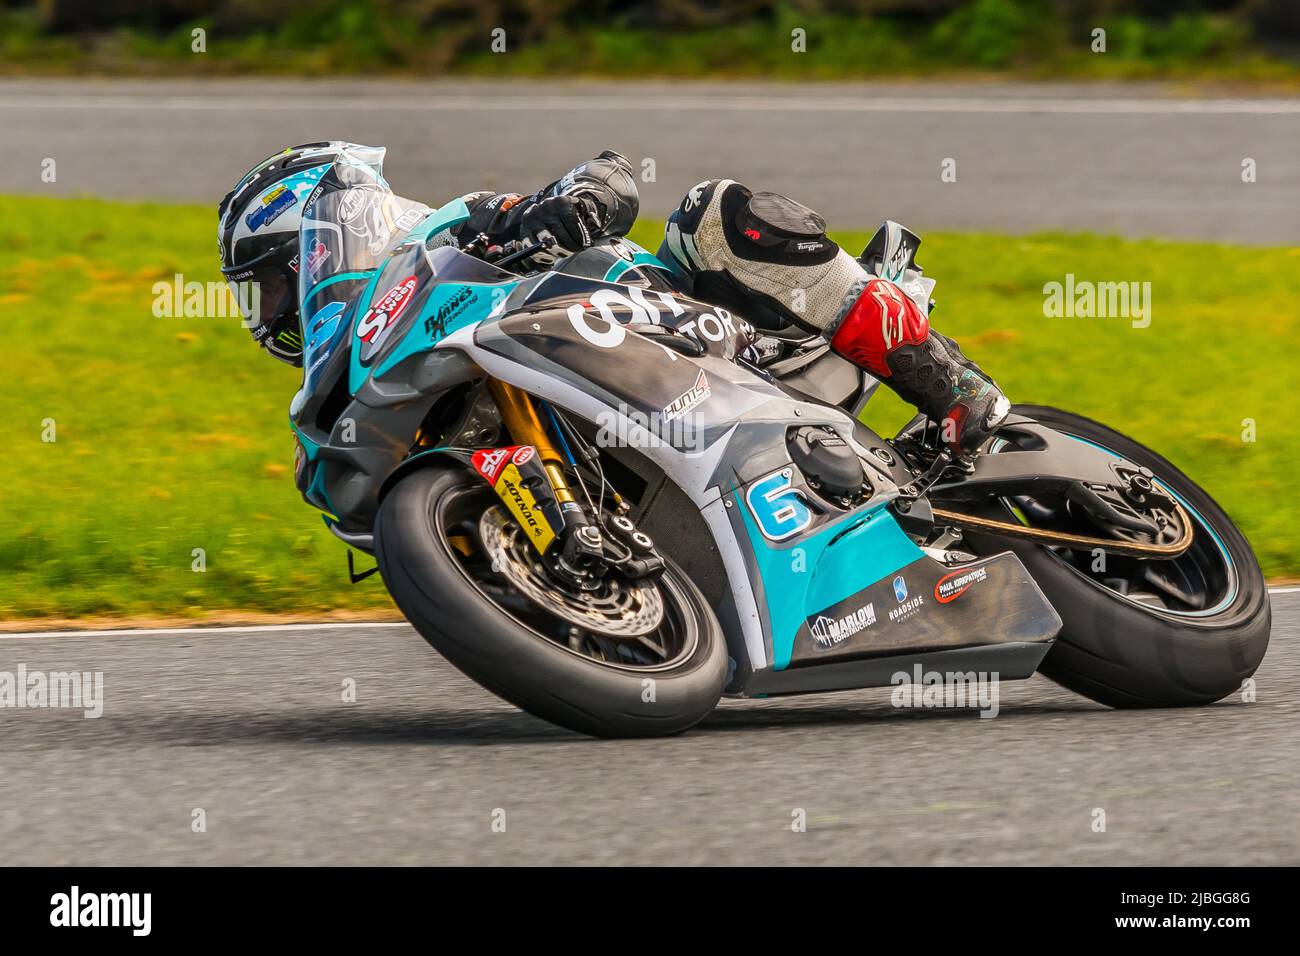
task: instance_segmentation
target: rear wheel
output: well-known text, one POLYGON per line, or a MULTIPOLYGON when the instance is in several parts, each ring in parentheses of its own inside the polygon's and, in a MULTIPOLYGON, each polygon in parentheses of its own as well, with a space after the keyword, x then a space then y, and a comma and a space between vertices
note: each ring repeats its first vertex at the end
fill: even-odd
POLYGON ((662 575, 653 580, 627 581, 612 576, 598 588, 581 593, 554 580, 483 481, 458 466, 438 465, 405 476, 386 496, 377 516, 375 547, 381 574, 395 602, 423 637, 459 669, 492 692, 536 716, 587 735, 607 737, 650 736, 680 733, 710 714, 720 698, 728 669, 725 644, 718 622, 696 587, 671 560, 662 575))
MULTIPOLYGON (((1044 675, 1087 697, 1115 707, 1194 705, 1212 702, 1232 693, 1257 669, 1268 645, 1272 614, 1264 578, 1248 542, 1210 496, 1164 458, 1111 428, 1077 415, 1044 406, 1016 406, 1015 411, 1063 433, 1151 469, 1155 480, 1177 499, 1194 523, 1194 541, 1185 553, 1171 560, 1147 560, 1039 544, 967 531, 964 538, 981 554, 1012 549, 1020 558, 1063 619, 1064 627, 1040 669, 1044 675)), ((1102 533, 1060 499, 1027 497, 992 503, 984 514, 1040 527, 1097 535, 1102 533)))

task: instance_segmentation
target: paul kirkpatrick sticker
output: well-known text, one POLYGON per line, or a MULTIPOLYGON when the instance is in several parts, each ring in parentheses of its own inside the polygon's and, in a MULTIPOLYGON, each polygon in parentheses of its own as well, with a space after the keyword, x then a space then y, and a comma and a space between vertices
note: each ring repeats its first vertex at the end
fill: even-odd
POLYGON ((986 580, 988 576, 987 567, 981 566, 951 573, 940 579, 935 585, 934 596, 941 603, 948 603, 956 599, 973 585, 986 580))

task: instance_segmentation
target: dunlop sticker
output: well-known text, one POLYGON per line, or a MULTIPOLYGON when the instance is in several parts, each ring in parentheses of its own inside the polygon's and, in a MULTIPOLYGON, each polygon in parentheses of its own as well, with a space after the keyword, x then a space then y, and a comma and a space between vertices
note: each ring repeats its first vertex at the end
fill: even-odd
POLYGON ((545 476, 538 465, 533 446, 511 446, 503 448, 474 452, 473 464, 483 478, 490 484, 539 552, 544 554, 555 539, 555 531, 543 513, 531 491, 524 484, 525 476, 521 468, 545 480, 545 476))

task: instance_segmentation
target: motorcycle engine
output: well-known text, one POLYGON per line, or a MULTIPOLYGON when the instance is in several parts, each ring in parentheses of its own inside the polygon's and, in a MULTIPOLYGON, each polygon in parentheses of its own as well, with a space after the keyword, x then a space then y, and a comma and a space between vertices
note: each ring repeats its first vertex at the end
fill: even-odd
POLYGON ((835 504, 843 507, 851 505, 870 495, 871 491, 863 465, 851 446, 831 427, 807 425, 792 430, 787 439, 792 460, 802 473, 812 489, 835 504))

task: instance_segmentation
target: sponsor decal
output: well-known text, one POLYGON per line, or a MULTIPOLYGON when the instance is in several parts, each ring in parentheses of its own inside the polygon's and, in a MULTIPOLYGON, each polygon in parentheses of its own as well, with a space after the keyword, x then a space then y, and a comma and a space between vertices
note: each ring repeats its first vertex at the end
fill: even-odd
POLYGON ((316 239, 311 249, 308 253, 306 262, 309 276, 315 276, 325 262, 330 257, 331 252, 321 240, 316 239))
POLYGON ((270 224, 286 210, 296 204, 298 200, 297 196, 284 185, 279 185, 261 197, 262 205, 244 218, 247 226, 252 231, 256 231, 263 226, 270 224))
POLYGON ((893 283, 881 280, 870 283, 869 293, 879 307, 882 338, 887 351, 892 349, 902 341, 906 334, 905 320, 907 315, 900 290, 893 283))
POLYGON ((746 494, 746 501, 764 537, 773 541, 781 541, 797 534, 812 524, 813 515, 800 490, 792 484, 792 468, 786 468, 762 478, 751 485, 746 494))
POLYGON ((274 340, 292 351, 301 351, 303 347, 303 341, 298 331, 293 329, 285 328, 276 335, 274 340))
POLYGON ((803 241, 796 244, 796 249, 799 251, 813 252, 821 250, 824 244, 819 241, 803 241))
POLYGON ((308 337, 309 347, 314 348, 331 337, 337 327, 339 319, 346 307, 345 302, 331 302, 322 307, 308 322, 308 337))
POLYGON ((925 603, 924 595, 918 594, 910 597, 905 579, 901 574, 893 579, 893 588, 895 597, 899 604, 889 612, 888 618, 891 623, 897 623, 914 616, 925 603))
POLYGON ((868 628, 876 622, 874 604, 869 602, 846 614, 836 617, 828 617, 824 613, 808 619, 814 650, 834 647, 850 637, 868 628))
POLYGON ((400 215, 394 224, 394 232, 398 234, 404 234, 416 226, 425 216, 425 212, 417 208, 413 208, 408 210, 400 215))
POLYGON ((457 317, 478 300, 478 294, 466 285, 453 295, 439 307, 437 313, 426 318, 424 327, 427 335, 434 338, 441 338, 446 332, 446 326, 453 319, 457 317))
POLYGON ((704 193, 709 184, 709 181, 704 181, 691 188, 688 193, 683 202, 682 211, 688 213, 695 209, 701 201, 704 193))
POLYGON ((373 196, 374 190, 363 187, 354 187, 346 192, 340 202, 339 211, 339 217, 342 223, 347 224, 352 222, 359 216, 373 196))
POLYGON ((937 582, 934 591, 935 599, 941 603, 948 603, 956 599, 973 585, 986 580, 988 576, 987 570, 984 566, 947 574, 937 582))
POLYGON ((357 336, 363 341, 377 344, 386 332, 401 316, 409 304, 417 286, 417 278, 412 274, 388 290, 365 314, 357 326, 357 336))
POLYGON ((901 276, 906 268, 913 250, 905 241, 899 244, 889 261, 885 264, 887 272, 886 278, 893 279, 901 276))
POLYGON ((708 399, 711 394, 711 389, 704 371, 700 370, 694 385, 663 408, 660 416, 662 422, 669 422, 682 416, 708 399))
POLYGON ((481 475, 491 484, 495 484, 500 474, 503 465, 511 453, 511 448, 500 448, 489 451, 479 451, 474 453, 473 458, 474 465, 481 475))
POLYGON ((539 553, 545 553, 555 539, 555 532, 541 510, 535 497, 527 486, 520 468, 533 460, 536 450, 531 446, 508 446, 500 448, 475 452, 472 457, 473 465, 488 482, 521 526, 539 553))

